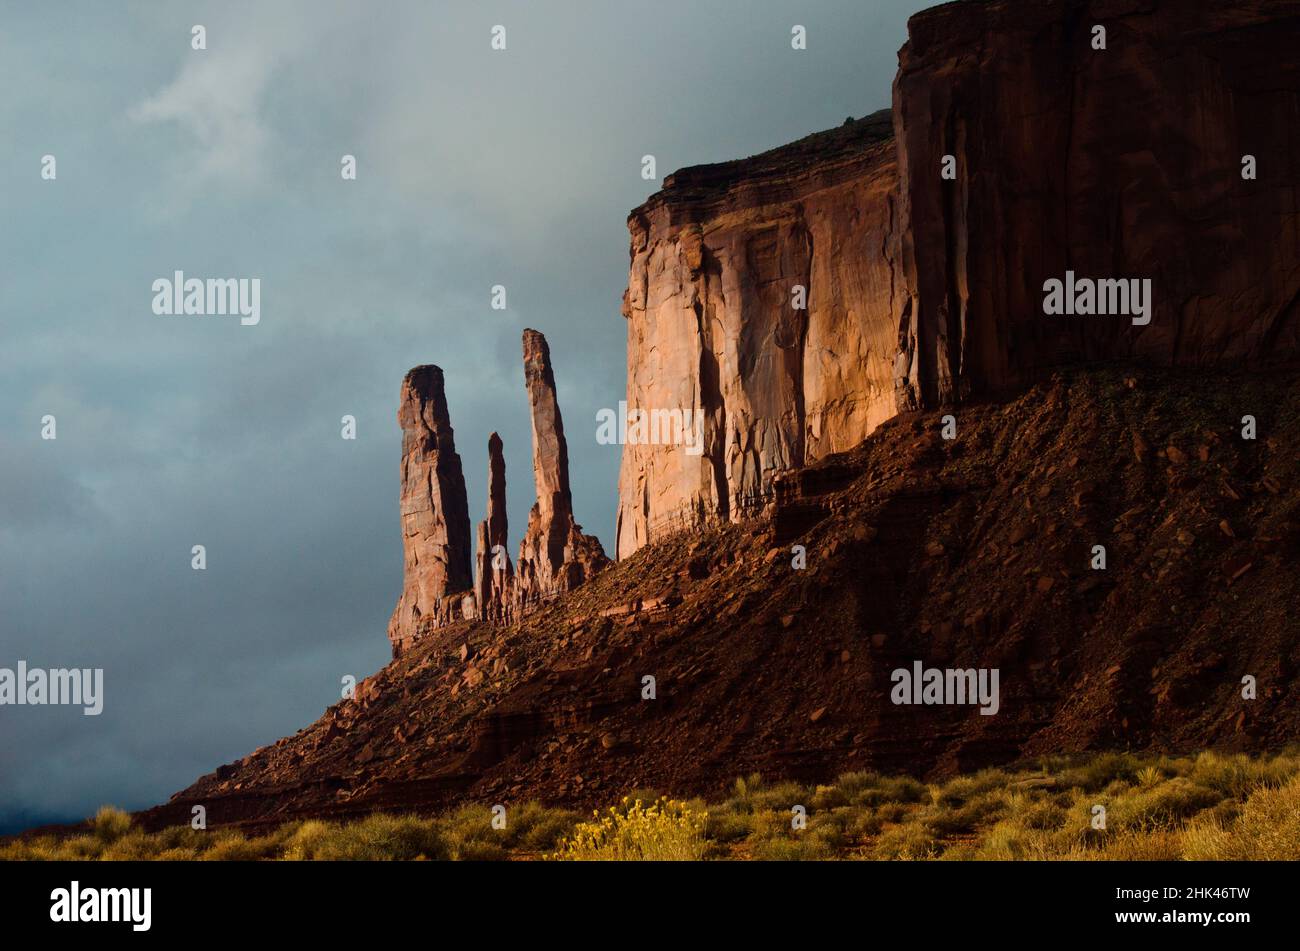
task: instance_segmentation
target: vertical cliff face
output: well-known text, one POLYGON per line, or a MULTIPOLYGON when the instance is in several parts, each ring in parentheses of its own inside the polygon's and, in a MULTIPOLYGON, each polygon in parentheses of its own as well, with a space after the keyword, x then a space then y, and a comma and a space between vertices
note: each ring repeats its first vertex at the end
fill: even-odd
POLYGON ((420 623, 444 623, 462 616, 464 595, 471 587, 470 556, 470 527, 466 489, 459 455, 456 451, 445 394, 442 369, 431 365, 413 368, 403 380, 397 420, 403 431, 400 502, 404 558, 404 581, 402 593, 389 625, 389 637, 396 651, 413 638, 420 623))
POLYGON ((1188 3, 1170 0, 1042 1, 948 4, 912 17, 894 88, 903 271, 911 307, 903 326, 902 406, 926 406, 960 399, 963 393, 1025 384, 1050 366, 1104 359, 1201 366, 1230 361, 1258 362, 1296 351, 1300 336, 1300 211, 1300 92, 1300 62, 1294 51, 1300 31, 1300 4, 1290 0, 1188 3), (1137 325, 1121 316, 1044 316, 1044 281, 1064 278, 1068 269, 1081 277, 1151 279, 1153 306, 1149 324, 1137 325), (956 181, 939 179, 944 155, 956 158, 956 181), (1243 156, 1254 156, 1258 177, 1243 179, 1243 156), (1105 28, 1105 49, 1098 49, 1097 27, 1105 28))
POLYGON ((574 519, 569 479, 567 446, 556 391, 548 344, 541 333, 530 329, 524 331, 522 344, 526 386, 531 410, 534 478, 537 496, 519 552, 515 599, 518 608, 524 610, 556 593, 573 589, 609 562, 598 540, 582 533, 574 519))
POLYGON ((878 115, 744 161, 682 170, 630 217, 631 265, 623 312, 628 324, 628 410, 694 408, 703 414, 703 452, 627 439, 620 476, 616 553, 623 558, 659 534, 705 520, 743 517, 766 502, 779 473, 853 446, 894 412, 961 403, 967 396, 1027 385, 1053 367, 1107 359, 1194 366, 1291 358, 1300 350, 1300 121, 1300 0, 1176 2, 1172 0, 996 0, 945 4, 911 18, 888 117, 878 115), (1045 314, 1045 281, 1149 281, 1149 313, 1073 316, 1045 314), (792 308, 793 286, 807 287, 807 310, 792 308))
POLYGON ((630 215, 631 269, 623 310, 628 326, 628 413, 692 413, 679 440, 659 430, 628 438, 623 449, 616 546, 622 558, 661 533, 715 517, 740 517, 764 506, 776 474, 854 445, 894 412, 892 366, 897 340, 894 213, 892 196, 896 181, 889 116, 882 113, 747 160, 685 169, 666 179, 664 189, 630 215))

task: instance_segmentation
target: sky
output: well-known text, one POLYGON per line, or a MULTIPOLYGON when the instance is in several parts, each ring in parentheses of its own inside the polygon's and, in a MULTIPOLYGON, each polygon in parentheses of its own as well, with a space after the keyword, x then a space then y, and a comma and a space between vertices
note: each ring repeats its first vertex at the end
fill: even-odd
POLYGON ((595 414, 625 398, 626 326, 619 309, 628 269, 627 213, 661 186, 641 178, 643 155, 654 154, 659 178, 679 167, 745 157, 888 106, 907 16, 930 4, 905 0, 595 0, 415 2, 24 2, 0 0, 0 666, 103 668, 103 713, 85 717, 80 707, 0 705, 0 832, 86 816, 106 802, 133 810, 161 802, 202 774, 309 724, 339 698, 343 676, 367 677, 389 660, 386 625, 401 589, 398 392, 405 371, 424 362, 441 365, 475 524, 486 509, 487 435, 499 431, 505 446, 512 557, 533 500, 529 420, 520 357, 521 330, 534 327, 549 338, 568 443, 576 517, 612 551, 620 447, 595 442, 595 414), (179 270, 192 277, 260 279, 261 320, 154 314, 152 283, 179 270), (506 287, 507 309, 490 308, 492 286, 506 287), (807 28, 807 49, 791 49, 793 25, 807 28), (356 440, 341 439, 342 416, 356 417, 356 440), (356 156, 356 180, 340 176, 343 155, 356 156), (193 25, 206 27, 206 50, 192 49, 193 25), (191 568, 193 545, 206 547, 206 569, 191 568), (505 26, 506 49, 490 48, 495 25, 505 26), (43 417, 54 416, 57 439, 42 439, 43 417), (55 179, 42 178, 44 155, 55 156, 55 179))

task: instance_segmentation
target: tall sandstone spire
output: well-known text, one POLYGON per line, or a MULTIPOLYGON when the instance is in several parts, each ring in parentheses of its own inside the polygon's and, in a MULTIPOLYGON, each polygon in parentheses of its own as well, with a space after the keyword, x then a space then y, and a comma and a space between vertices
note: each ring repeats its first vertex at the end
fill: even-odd
POLYGON ((512 615, 514 579, 513 565, 505 551, 508 529, 506 502, 505 462, 502 442, 498 434, 493 432, 488 441, 489 466, 487 518, 479 523, 477 536, 477 576, 475 588, 478 616, 483 619, 497 621, 509 620, 512 615))
POLYGON ((435 365, 414 367, 403 380, 397 420, 403 431, 400 502, 404 556, 404 587, 388 628, 394 652, 399 654, 424 625, 439 626, 464 616, 464 595, 472 588, 470 524, 466 489, 460 457, 456 452, 444 389, 443 371, 435 365))
POLYGON ((574 520, 569 480, 567 447, 547 342, 540 332, 526 328, 523 334, 523 354, 525 381, 531 411, 534 478, 537 496, 519 552, 516 592, 516 602, 522 610, 555 594, 575 588, 609 563, 598 539, 583 533, 574 520))

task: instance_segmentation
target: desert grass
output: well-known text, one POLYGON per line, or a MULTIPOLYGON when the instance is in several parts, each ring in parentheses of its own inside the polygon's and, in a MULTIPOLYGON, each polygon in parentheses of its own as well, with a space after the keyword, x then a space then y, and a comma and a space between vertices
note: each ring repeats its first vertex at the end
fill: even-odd
POLYGON ((728 793, 711 801, 670 799, 650 790, 635 791, 610 808, 587 815, 530 802, 509 808, 502 827, 486 805, 467 805, 435 817, 376 815, 350 822, 299 819, 259 835, 226 828, 198 832, 184 825, 146 834, 125 812, 106 806, 74 834, 25 836, 0 845, 0 860, 202 860, 206 861, 489 860, 885 860, 1011 861, 1300 860, 1300 749, 1263 756, 1206 752, 1186 757, 1111 753, 1045 759, 1033 767, 985 770, 935 783, 865 771, 846 773, 827 785, 767 780, 757 774, 738 778, 728 793), (1098 807, 1104 808, 1104 827, 1098 821, 1098 807))

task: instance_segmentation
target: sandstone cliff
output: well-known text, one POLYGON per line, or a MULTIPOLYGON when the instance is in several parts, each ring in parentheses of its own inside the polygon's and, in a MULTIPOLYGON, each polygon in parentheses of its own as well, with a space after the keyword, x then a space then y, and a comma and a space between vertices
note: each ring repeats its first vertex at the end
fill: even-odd
POLYGON ((676 410, 703 414, 701 452, 681 443, 625 444, 620 480, 616 551, 623 558, 659 533, 716 516, 735 518, 762 508, 775 474, 855 445, 894 412, 892 365, 897 343, 894 213, 895 166, 888 113, 881 113, 751 159, 683 170, 665 179, 665 188, 630 215, 631 269, 623 310, 628 323, 628 407, 646 412, 676 410))
POLYGON ((1300 172, 1294 130, 1300 128, 1299 1, 1177 3, 1167 0, 948 3, 912 17, 893 93, 893 110, 747 160, 681 170, 629 218, 631 265, 623 311, 628 327, 628 406, 645 409, 693 408, 703 413, 703 453, 691 456, 679 445, 625 444, 620 476, 616 550, 620 559, 670 529, 715 519, 738 519, 769 503, 777 475, 850 447, 896 412, 956 404, 972 395, 1026 385, 1057 366, 1119 359, 1165 365, 1256 364, 1294 357, 1300 349, 1300 172), (1071 271, 1093 279, 1150 279, 1153 303, 1150 322, 1140 326, 1125 317, 1045 317, 1043 283, 1071 271), (807 288, 807 310, 793 307, 794 286, 807 288), (1093 48, 1096 26, 1106 27, 1105 49, 1093 48), (1243 177, 1245 156, 1253 157, 1256 178, 1243 177), (946 156, 952 156, 952 179, 941 177, 946 156))

